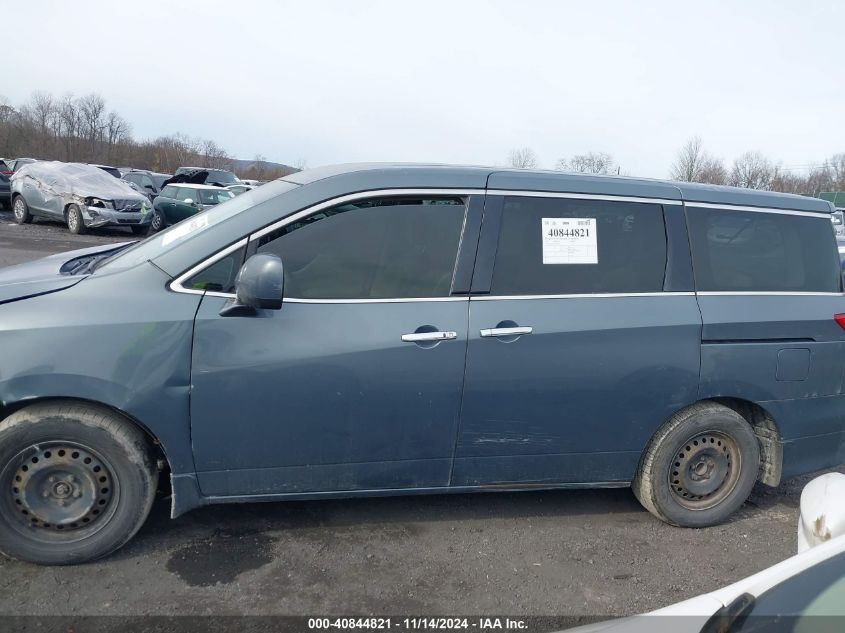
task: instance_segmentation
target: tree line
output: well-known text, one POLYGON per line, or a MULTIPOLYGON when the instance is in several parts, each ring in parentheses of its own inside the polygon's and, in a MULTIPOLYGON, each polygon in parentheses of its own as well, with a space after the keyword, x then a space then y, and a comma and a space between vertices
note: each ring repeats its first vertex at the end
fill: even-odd
MULTIPOLYGON (((233 157, 213 140, 196 138, 179 133, 143 140, 133 138, 131 124, 113 109, 108 108, 105 99, 95 92, 79 97, 69 94, 57 97, 48 92, 39 91, 32 94, 28 101, 15 108, 0 95, 0 156, 32 158, 133 167, 172 174, 181 165, 226 169, 235 167, 233 157)), ((289 173, 264 165, 264 157, 257 155, 254 163, 245 169, 234 169, 240 177, 267 180, 289 173)))
MULTIPOLYGON (((700 137, 696 136, 689 139, 678 152, 669 172, 669 177, 674 180, 732 186, 816 196, 823 191, 845 191, 845 153, 836 154, 814 165, 796 170, 784 167, 757 151, 748 151, 736 158, 730 165, 706 151, 700 137)), ((599 152, 589 152, 559 159, 555 165, 555 169, 569 172, 593 174, 629 174, 623 171, 610 154, 599 152)), ((536 168, 539 162, 532 148, 524 147, 511 150, 506 161, 509 166, 519 168, 536 168)))

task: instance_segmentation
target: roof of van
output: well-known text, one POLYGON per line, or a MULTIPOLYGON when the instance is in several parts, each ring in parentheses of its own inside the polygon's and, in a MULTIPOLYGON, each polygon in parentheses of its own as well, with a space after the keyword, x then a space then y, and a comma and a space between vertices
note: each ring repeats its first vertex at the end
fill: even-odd
POLYGON ((298 184, 305 184, 328 179, 342 179, 357 190, 376 189, 380 187, 461 188, 485 188, 499 190, 524 190, 548 192, 594 194, 684 201, 690 203, 724 204, 755 207, 830 213, 835 209, 831 202, 812 197, 733 187, 632 177, 570 173, 560 171, 412 163, 351 163, 314 168, 287 175, 282 180, 298 184))

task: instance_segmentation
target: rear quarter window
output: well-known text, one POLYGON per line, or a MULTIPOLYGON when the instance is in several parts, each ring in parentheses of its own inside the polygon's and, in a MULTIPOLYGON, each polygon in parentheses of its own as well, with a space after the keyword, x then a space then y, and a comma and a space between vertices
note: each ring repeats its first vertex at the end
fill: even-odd
POLYGON ((833 227, 829 218, 800 215, 751 211, 747 212, 690 208, 687 213, 697 290, 703 291, 766 292, 841 292, 838 251, 836 247, 833 227))

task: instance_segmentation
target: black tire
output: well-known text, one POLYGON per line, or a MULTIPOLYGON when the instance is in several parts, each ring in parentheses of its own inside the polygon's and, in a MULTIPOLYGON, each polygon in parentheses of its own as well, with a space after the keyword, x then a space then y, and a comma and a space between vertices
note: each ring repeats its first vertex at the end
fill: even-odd
POLYGON ((23 408, 0 422, 0 551, 13 558, 46 565, 68 565, 93 560, 112 553, 130 540, 146 519, 154 499, 159 474, 147 438, 142 431, 107 408, 70 401, 54 401, 23 408))
POLYGON ((80 235, 85 233, 86 229, 81 211, 77 205, 73 204, 68 206, 66 213, 66 220, 69 231, 74 234, 80 235))
POLYGON ((147 226, 141 225, 131 225, 130 228, 133 235, 141 235, 145 234, 149 230, 147 226))
POLYGON ((158 210, 154 210, 149 230, 150 233, 158 232, 166 228, 167 224, 166 219, 162 213, 158 210))
POLYGON ((32 222, 32 217, 27 204, 22 195, 18 195, 14 197, 12 204, 13 214, 17 224, 24 224, 32 222))
POLYGON ((753 429, 743 417, 728 407, 712 402, 702 402, 676 413, 654 435, 642 456, 637 474, 632 484, 635 495, 645 508, 665 522, 682 527, 705 527, 721 523, 734 513, 747 499, 757 478, 760 461, 760 446, 753 429))

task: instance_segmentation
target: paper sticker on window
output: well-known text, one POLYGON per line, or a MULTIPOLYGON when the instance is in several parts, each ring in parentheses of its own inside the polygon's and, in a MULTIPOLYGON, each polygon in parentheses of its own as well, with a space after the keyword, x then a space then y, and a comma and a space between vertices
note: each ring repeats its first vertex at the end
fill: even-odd
POLYGON ((543 264, 598 264, 596 218, 542 218, 542 248, 543 264))

